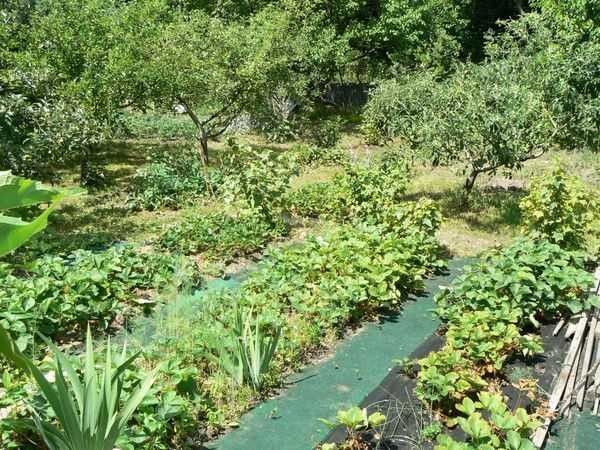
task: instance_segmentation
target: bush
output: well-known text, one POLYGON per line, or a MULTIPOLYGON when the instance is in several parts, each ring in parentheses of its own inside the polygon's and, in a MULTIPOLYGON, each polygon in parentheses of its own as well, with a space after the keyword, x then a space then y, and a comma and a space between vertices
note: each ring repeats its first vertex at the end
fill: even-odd
POLYGON ((330 148, 335 146, 340 142, 343 125, 341 119, 337 117, 336 118, 322 119, 318 120, 317 124, 313 124, 308 128, 307 138, 308 142, 319 148, 330 148))
POLYGON ((160 237, 158 242, 161 247, 186 254, 194 254, 203 253, 210 258, 220 258, 225 260, 236 257, 249 255, 258 251, 265 247, 267 243, 275 237, 285 235, 288 227, 280 221, 274 223, 257 214, 247 214, 236 218, 223 213, 215 213, 207 215, 196 215, 188 216, 182 223, 169 227, 160 237))
POLYGON ((193 149, 184 149, 176 152, 166 151, 157 153, 151 157, 151 162, 145 166, 137 170, 130 189, 130 205, 135 208, 150 210, 166 207, 176 209, 191 203, 196 200, 218 192, 223 182, 223 176, 221 171, 216 169, 206 169, 198 158, 193 149))
POLYGON ((407 187, 409 170, 407 165, 403 162, 395 162, 394 164, 382 163, 373 163, 366 165, 350 164, 346 165, 344 172, 336 175, 332 181, 308 185, 289 195, 288 200, 288 206, 294 212, 302 215, 327 217, 342 221, 360 220, 372 223, 380 223, 383 216, 400 204, 407 187))
MULTIPOLYGON (((0 322, 15 338, 20 349, 25 349, 33 343, 33 334, 37 331, 51 337, 66 337, 90 321, 102 329, 110 326, 116 317, 125 314, 132 308, 152 303, 150 292, 168 283, 175 271, 181 269, 179 261, 166 255, 140 253, 131 247, 117 247, 98 253, 81 250, 65 256, 48 256, 39 258, 24 272, 20 268, 4 265, 0 273, 2 288, 0 292, 0 322)), ((188 272, 193 284, 197 284, 194 273, 188 272)))
POLYGON ((530 235, 536 239, 544 239, 568 249, 580 249, 588 245, 587 239, 594 231, 592 227, 598 215, 598 210, 600 202, 587 191, 578 177, 568 175, 562 167, 556 165, 551 171, 533 180, 529 195, 521 200, 520 204, 525 230, 530 235))
POLYGON ((250 146, 240 145, 234 141, 229 142, 232 151, 228 155, 223 168, 225 175, 223 189, 225 200, 231 203, 236 202, 247 212, 261 214, 267 221, 276 222, 283 203, 284 193, 289 189, 291 176, 297 172, 297 166, 293 158, 285 154, 278 154, 266 149, 257 149, 250 146))
POLYGON ((399 136, 409 142, 416 139, 419 125, 415 118, 424 116, 429 103, 429 97, 436 89, 438 85, 432 72, 422 72, 407 75, 397 80, 382 81, 372 92, 363 114, 363 125, 362 130, 365 134, 369 142, 376 144, 383 143, 399 136))
POLYGON ((292 151, 295 155, 297 163, 301 166, 307 166, 312 167, 321 165, 322 166, 329 166, 342 165, 348 163, 348 153, 342 148, 333 146, 331 147, 321 148, 316 146, 304 145, 298 145, 293 148, 292 151))

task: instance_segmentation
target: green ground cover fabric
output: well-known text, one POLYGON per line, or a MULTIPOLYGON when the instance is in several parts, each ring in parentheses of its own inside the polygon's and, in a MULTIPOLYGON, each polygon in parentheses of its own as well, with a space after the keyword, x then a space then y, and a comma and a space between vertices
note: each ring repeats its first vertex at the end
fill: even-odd
POLYGON ((571 419, 566 418, 552 425, 544 450, 596 450, 600 449, 600 430, 598 426, 600 423, 600 418, 596 416, 592 416, 589 412, 575 412, 571 419))
POLYGON ((239 427, 206 447, 211 450, 310 450, 324 438, 330 430, 318 418, 334 419, 337 410, 359 404, 384 378, 393 364, 393 360, 409 356, 440 324, 431 311, 434 306, 433 297, 441 286, 445 286, 472 260, 462 259, 449 262, 449 274, 427 280, 425 294, 414 301, 407 302, 401 314, 393 317, 388 317, 377 323, 368 324, 360 333, 341 343, 331 358, 290 377, 288 389, 278 397, 260 404, 243 417, 239 427))

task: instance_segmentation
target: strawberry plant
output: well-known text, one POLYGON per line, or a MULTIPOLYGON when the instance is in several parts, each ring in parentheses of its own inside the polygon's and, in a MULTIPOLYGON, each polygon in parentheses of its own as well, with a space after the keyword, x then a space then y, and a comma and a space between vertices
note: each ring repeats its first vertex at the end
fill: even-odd
POLYGON ((530 439, 531 434, 542 424, 535 416, 529 415, 523 408, 518 408, 512 413, 508 408, 501 395, 487 392, 483 392, 478 395, 478 401, 475 402, 469 398, 464 398, 462 403, 456 405, 456 409, 466 416, 457 418, 456 422, 467 435, 467 442, 458 442, 448 435, 442 435, 438 437, 438 444, 434 449, 439 450, 465 450, 494 449, 519 450, 535 450, 534 446, 530 439))
POLYGON ((592 276, 584 270, 584 260, 582 255, 564 250, 559 246, 546 241, 536 241, 520 237, 508 248, 490 251, 482 257, 480 261, 466 269, 464 274, 455 280, 450 288, 440 293, 436 298, 438 315, 447 321, 456 322, 466 311, 487 311, 502 320, 516 314, 519 327, 528 323, 537 325, 540 318, 552 318, 559 314, 577 313, 588 306, 587 292, 592 282, 592 276))
POLYGON ((330 428, 334 429, 338 426, 344 426, 347 436, 346 442, 338 446, 334 444, 325 444, 321 450, 331 449, 346 450, 357 450, 365 448, 361 436, 362 433, 368 430, 377 428, 384 424, 386 420, 386 416, 380 412, 368 413, 366 408, 362 409, 355 406, 346 410, 338 410, 335 422, 324 419, 319 419, 330 428))
POLYGON ((222 258, 226 259, 251 254, 264 248, 269 241, 276 237, 287 234, 287 226, 281 221, 270 222, 261 215, 257 214, 247 214, 237 217, 233 217, 224 213, 214 213, 206 215, 189 215, 180 223, 168 227, 158 239, 158 244, 163 248, 186 254, 195 254, 202 253, 211 258, 222 258))
MULTIPOLYGON (((138 253, 133 247, 122 246, 97 253, 81 250, 65 256, 47 256, 37 259, 24 270, 5 265, 0 271, 3 288, 0 292, 0 323, 13 334, 19 347, 22 351, 33 343, 33 332, 38 331, 53 337, 67 334, 91 321, 102 329, 108 327, 116 316, 125 314, 133 307, 141 307, 153 303, 150 293, 171 280, 174 272, 183 269, 177 259, 167 255, 138 253)), ((193 285, 198 283, 197 276, 190 268, 184 268, 193 285)))
POLYGON ((420 368, 418 375, 416 391, 417 396, 421 401, 438 406, 444 409, 450 409, 456 401, 460 401, 466 396, 472 393, 477 392, 487 385, 474 364, 459 351, 446 346, 439 351, 430 353, 427 357, 418 361, 420 368))
POLYGON ((516 316, 508 317, 506 321, 498 320, 494 315, 487 311, 467 312, 450 325, 446 335, 447 347, 461 352, 468 360, 476 363, 479 369, 486 373, 493 373, 501 370, 507 358, 517 352, 527 355, 537 354, 543 351, 538 337, 529 335, 522 336, 516 324, 516 316))

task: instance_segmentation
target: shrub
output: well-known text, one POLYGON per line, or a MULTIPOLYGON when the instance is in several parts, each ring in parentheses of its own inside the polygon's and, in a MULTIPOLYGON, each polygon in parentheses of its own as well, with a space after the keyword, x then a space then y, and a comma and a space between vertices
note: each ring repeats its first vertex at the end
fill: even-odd
POLYGON ((319 148, 330 148, 335 146, 340 142, 343 125, 341 119, 337 117, 333 118, 321 119, 315 124, 311 125, 308 130, 307 137, 308 142, 319 148))
POLYGON ((366 165, 347 164, 343 173, 337 174, 331 182, 324 182, 306 186, 288 195, 288 205, 293 212, 303 215, 312 216, 322 216, 328 218, 334 218, 339 221, 348 221, 357 220, 375 224, 380 222, 389 214, 389 210, 400 204, 407 187, 409 170, 407 164, 395 161, 394 163, 373 163, 366 165))
POLYGON ((206 169, 198 158, 193 149, 184 148, 178 151, 168 151, 158 152, 153 155, 150 163, 137 170, 131 186, 129 204, 135 208, 150 210, 166 207, 176 209, 191 203, 195 200, 218 192, 223 181, 223 176, 221 171, 217 169, 206 169))
POLYGON ((562 167, 556 165, 551 171, 533 180, 529 195, 521 200, 520 204, 525 230, 529 234, 536 239, 544 239, 568 249, 581 249, 587 244, 586 240, 592 232, 592 228, 600 202, 587 192, 578 177, 568 175, 562 167))
POLYGON ((435 299, 438 305, 437 312, 442 318, 453 323, 459 320, 461 316, 470 311, 487 311, 502 320, 515 314, 520 326, 530 323, 537 325, 539 319, 549 319, 561 314, 569 314, 579 312, 587 306, 587 291, 592 282, 592 276, 584 270, 583 255, 561 249, 558 245, 547 242, 521 238, 505 249, 490 251, 482 257, 481 261, 466 269, 464 274, 454 281, 450 288, 441 292, 435 299))
POLYGON ((231 151, 228 155, 223 168, 225 176, 223 190, 226 201, 239 203, 243 209, 262 215, 267 221, 276 221, 282 207, 284 193, 288 190, 291 176, 297 172, 297 167, 293 159, 284 154, 278 154, 266 149, 257 149, 250 146, 240 145, 234 141, 230 142, 231 151))
POLYGON ((415 118, 424 116, 430 100, 429 96, 438 86, 433 72, 423 72, 416 74, 410 74, 397 80, 390 80, 382 81, 371 93, 363 115, 363 131, 370 143, 382 143, 399 136, 409 142, 416 138, 418 131, 415 118))
POLYGON ((252 254, 260 250, 272 239, 287 234, 287 225, 280 221, 274 223, 255 213, 245 214, 238 217, 233 217, 223 213, 215 213, 206 215, 191 215, 187 217, 180 223, 169 227, 159 238, 158 244, 164 248, 186 254, 193 254, 204 253, 211 258, 221 258, 225 259, 252 254))
POLYGON ((286 207, 293 213, 303 217, 333 219, 341 215, 338 199, 342 196, 338 190, 338 186, 332 182, 317 182, 311 183, 291 192, 286 195, 286 207))
POLYGON ((348 154, 343 148, 334 146, 322 148, 322 147, 307 145, 298 145, 291 150, 295 155, 297 162, 300 166, 307 166, 311 167, 320 165, 324 166, 333 165, 331 166, 342 165, 349 162, 348 154))
POLYGON ((6 268, 1 272, 3 289, 0 293, 0 323, 15 336, 17 344, 22 350, 31 345, 35 331, 54 337, 67 335, 74 332, 77 327, 82 328, 89 320, 104 328, 108 327, 116 317, 125 313, 132 307, 152 303, 149 292, 167 284, 176 270, 180 270, 178 261, 167 255, 138 253, 134 248, 125 246, 111 249, 98 253, 80 250, 66 256, 48 256, 39 258, 24 273, 16 268, 6 268))
MULTIPOLYGON (((54 181, 59 173, 57 169, 71 163, 87 162, 89 148, 101 142, 104 133, 103 126, 80 104, 66 100, 40 96, 40 92, 16 94, 4 94, 0 96, 0 170, 10 170, 15 174, 54 181)), ((26 91, 33 88, 28 84, 40 82, 38 80, 20 80, 27 87, 22 89, 26 91)))

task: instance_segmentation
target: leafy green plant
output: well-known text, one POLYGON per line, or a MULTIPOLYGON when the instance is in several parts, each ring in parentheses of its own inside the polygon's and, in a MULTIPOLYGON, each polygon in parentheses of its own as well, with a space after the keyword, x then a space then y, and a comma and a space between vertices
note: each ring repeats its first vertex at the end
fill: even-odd
POLYGON ((123 372, 131 366, 138 355, 126 358, 125 348, 120 357, 113 357, 110 340, 107 344, 104 370, 98 371, 96 367, 92 338, 88 327, 85 361, 82 376, 78 374, 76 367, 69 360, 50 340, 45 341, 54 353, 54 370, 55 382, 50 382, 32 361, 20 352, 6 331, 0 327, 0 352, 14 365, 32 376, 52 410, 60 427, 44 417, 44 411, 37 411, 34 420, 37 429, 50 449, 55 450, 78 450, 82 449, 99 450, 112 450, 131 417, 149 390, 156 376, 156 370, 147 376, 135 391, 129 392, 124 399, 123 382, 123 372))
POLYGON ((259 315, 254 320, 252 311, 243 311, 238 308, 234 314, 234 321, 230 329, 231 335, 229 342, 218 342, 216 363, 227 372, 238 385, 248 383, 256 390, 260 390, 263 384, 263 378, 268 371, 276 350, 281 331, 280 327, 274 327, 273 334, 269 335, 259 315))
POLYGON ((224 176, 223 192, 226 201, 241 203, 242 207, 263 216, 267 221, 275 221, 282 205, 284 194, 289 187, 290 179, 297 169, 293 161, 266 149, 257 149, 230 141, 231 150, 224 165, 224 176))
POLYGON ((488 311, 473 311, 464 314, 451 324, 446 334, 446 342, 447 348, 460 351, 468 360, 476 363, 483 373, 493 373, 502 369, 507 358, 517 352, 527 356, 543 352, 538 336, 522 335, 516 324, 517 318, 515 314, 502 320, 488 311))
POLYGON ((367 409, 354 406, 346 410, 340 410, 336 413, 335 423, 323 418, 318 419, 329 427, 333 429, 339 426, 345 427, 347 435, 347 441, 339 448, 352 450, 359 447, 361 440, 360 434, 365 431, 371 429, 375 429, 385 423, 386 419, 385 415, 378 411, 368 414, 367 409))
POLYGON ((441 435, 438 439, 436 450, 468 450, 483 449, 532 450, 536 448, 530 439, 531 434, 542 424, 535 416, 528 414, 522 407, 513 412, 509 410, 501 395, 485 392, 481 392, 478 397, 478 401, 474 402, 469 398, 464 398, 462 403, 456 405, 457 409, 467 417, 458 417, 456 421, 469 438, 466 443, 456 441, 448 435, 441 435))
POLYGON ((316 320, 323 328, 340 328, 350 321, 356 321, 383 308, 397 308, 409 293, 422 289, 424 276, 433 268, 423 263, 420 252, 421 235, 396 236, 392 234, 386 234, 374 227, 343 226, 321 237, 309 237, 304 244, 271 251, 260 270, 249 278, 246 284, 246 290, 254 294, 266 307, 271 302, 287 305, 306 319, 316 320))
POLYGON ((129 203, 133 208, 152 210, 164 207, 176 209, 191 203, 195 200, 218 193, 223 180, 222 172, 217 169, 206 169, 193 150, 185 148, 176 152, 172 150, 157 153, 151 157, 151 162, 137 170, 132 182, 129 203))
POLYGON ((547 240, 567 249, 580 249, 586 245, 586 238, 593 233, 592 226, 597 215, 597 209, 600 204, 599 199, 594 199, 591 193, 587 192, 582 182, 575 176, 567 174, 564 168, 557 164, 552 170, 533 180, 529 195, 521 200, 520 205, 525 231, 534 238, 547 240))
POLYGON ((0 258, 25 243, 35 234, 43 230, 47 225, 48 218, 58 203, 67 193, 63 191, 45 188, 37 182, 14 176, 9 172, 0 172, 0 258), (43 203, 50 205, 32 222, 26 222, 16 217, 5 215, 1 212, 43 203))
POLYGON ((480 262, 466 269, 465 273, 455 280, 450 288, 440 293, 435 299, 438 305, 437 312, 442 318, 453 323, 468 311, 487 311, 501 319, 513 317, 515 313, 520 327, 528 323, 537 325, 540 319, 554 317, 559 314, 576 313, 587 307, 592 299, 588 298, 587 292, 592 282, 591 275, 585 271, 583 255, 564 250, 555 244, 523 238, 518 238, 510 247, 490 251, 482 257, 480 262))
POLYGON ((187 254, 205 253, 209 257, 222 259, 248 255, 262 249, 273 238, 287 234, 288 228, 282 221, 271 222, 259 214, 251 213, 235 217, 222 213, 214 213, 206 215, 191 215, 185 218, 181 223, 168 227, 159 238, 158 242, 161 247, 187 254))
POLYGON ((419 360, 420 369, 417 379, 416 394, 420 400, 447 410, 452 408, 454 403, 473 393, 480 390, 488 384, 482 377, 474 363, 464 356, 463 353, 450 347, 445 347, 439 351, 430 353, 427 357, 419 360))
MULTIPOLYGON (((337 174, 331 182, 325 182, 308 185, 290 194, 288 198, 288 205, 292 211, 298 214, 312 217, 321 216, 325 218, 332 218, 338 221, 361 221, 373 224, 379 224, 387 220, 398 221, 392 214, 401 206, 408 182, 409 169, 407 164, 403 161, 373 162, 369 164, 346 164, 342 173, 337 174)), ((405 216, 417 217, 417 210, 407 212, 405 216)), ((422 209, 431 208, 427 206, 422 209)))
POLYGON ((332 166, 347 164, 349 161, 348 153, 342 147, 334 146, 324 148, 312 145, 297 145, 290 150, 295 153, 296 159, 299 165, 311 167, 318 166, 332 166))
POLYGON ((83 327, 89 321, 102 328, 108 327, 117 315, 126 315, 133 308, 143 308, 154 304, 153 293, 160 287, 169 283, 174 273, 180 271, 192 286, 199 283, 196 272, 187 265, 182 266, 180 259, 156 253, 142 253, 129 246, 121 246, 98 252, 80 250, 65 256, 42 256, 27 266, 26 271, 7 265, 4 271, 0 270, 0 278, 3 288, 0 294, 0 323, 13 334, 20 349, 24 350, 33 343, 34 332, 39 331, 51 337, 65 335, 83 327))
POLYGON ((312 144, 319 148, 331 148, 338 144, 341 138, 342 126, 343 125, 341 119, 336 117, 337 118, 323 119, 319 120, 317 124, 310 124, 307 133, 307 140, 312 144))

